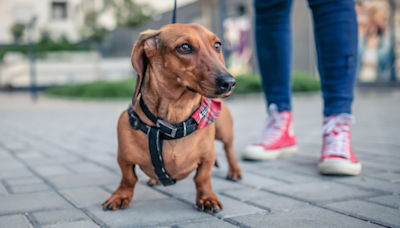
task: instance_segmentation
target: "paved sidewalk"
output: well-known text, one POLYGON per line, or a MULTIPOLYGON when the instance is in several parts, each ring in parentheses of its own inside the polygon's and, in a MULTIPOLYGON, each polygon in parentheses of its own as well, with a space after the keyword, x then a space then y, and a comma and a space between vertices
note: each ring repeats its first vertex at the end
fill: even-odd
MULTIPOLYGON (((57 100, 42 98, 35 105, 31 104, 26 94, 0 94, 0 228, 41 227, 45 228, 66 227, 175 227, 334 227, 400 227, 400 90, 377 93, 358 92, 354 110, 358 124, 352 126, 352 138, 355 152, 364 166, 360 177, 341 177, 323 176, 316 173, 321 143, 322 104, 320 94, 298 95, 294 98, 294 114, 295 128, 300 148, 299 154, 293 157, 279 159, 272 162, 240 162, 245 178, 236 183, 225 180, 227 165, 220 142, 216 142, 218 160, 221 167, 213 170, 212 179, 213 188, 225 206, 223 211, 214 215, 199 212, 194 208, 195 190, 192 178, 188 178, 170 187, 159 186, 152 188, 145 185, 147 177, 139 171, 139 179, 133 200, 128 209, 121 211, 102 211, 101 203, 109 196, 118 185, 121 175, 116 160, 116 124, 120 113, 127 105, 127 101, 106 101, 102 102, 57 100)), ((235 123, 235 146, 237 157, 240 158, 240 152, 260 134, 265 116, 265 106, 260 94, 228 100, 228 104, 233 114, 235 123)))

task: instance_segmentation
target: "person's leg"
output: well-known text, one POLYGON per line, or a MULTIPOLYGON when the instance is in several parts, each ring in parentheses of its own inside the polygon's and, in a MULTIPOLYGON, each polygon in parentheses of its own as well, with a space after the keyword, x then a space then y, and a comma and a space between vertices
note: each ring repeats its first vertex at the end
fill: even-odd
POLYGON ((353 152, 350 142, 350 124, 354 118, 351 114, 351 105, 353 101, 353 94, 356 72, 357 46, 358 38, 355 8, 355 4, 353 0, 309 0, 309 5, 312 10, 314 22, 315 38, 318 57, 318 66, 321 78, 321 85, 323 93, 324 103, 324 110, 323 145, 321 153, 321 158, 318 166, 320 173, 325 174, 356 175, 361 172, 361 166, 353 152))
POLYGON ((242 155, 245 159, 266 160, 276 159, 279 156, 288 156, 297 153, 296 140, 293 132, 291 129, 292 118, 291 109, 291 83, 292 47, 290 19, 290 15, 292 0, 255 0, 256 24, 255 28, 258 59, 262 81, 264 91, 268 105, 269 116, 262 134, 258 141, 251 145, 247 146, 245 151, 242 155))
POLYGON ((351 105, 353 101, 353 92, 356 74, 358 33, 354 0, 309 0, 309 5, 312 10, 314 22, 314 26, 316 46, 318 57, 318 67, 321 79, 321 85, 323 93, 324 103, 324 116, 336 115, 342 113, 351 113, 351 105))
POLYGON ((258 59, 260 71, 262 78, 262 84, 268 105, 273 103, 277 105, 279 113, 286 110, 291 110, 291 105, 290 101, 291 95, 291 85, 290 80, 292 60, 292 43, 290 19, 290 15, 292 0, 255 0, 255 34, 258 59))

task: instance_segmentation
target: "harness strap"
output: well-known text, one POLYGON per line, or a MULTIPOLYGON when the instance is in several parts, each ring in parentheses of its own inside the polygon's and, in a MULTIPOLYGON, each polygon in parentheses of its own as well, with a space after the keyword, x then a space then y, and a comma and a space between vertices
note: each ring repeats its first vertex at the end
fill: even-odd
POLYGON ((148 135, 149 149, 151 157, 152 164, 155 172, 157 176, 161 183, 165 186, 172 185, 176 183, 176 179, 172 179, 172 178, 165 169, 162 153, 163 140, 169 140, 178 139, 186 136, 192 133, 197 130, 197 125, 193 118, 190 118, 180 123, 176 124, 171 124, 161 120, 157 119, 148 109, 141 97, 140 101, 140 105, 142 109, 145 114, 156 126, 151 126, 144 123, 134 111, 131 105, 128 109, 129 122, 132 127, 136 130, 140 130, 148 135))

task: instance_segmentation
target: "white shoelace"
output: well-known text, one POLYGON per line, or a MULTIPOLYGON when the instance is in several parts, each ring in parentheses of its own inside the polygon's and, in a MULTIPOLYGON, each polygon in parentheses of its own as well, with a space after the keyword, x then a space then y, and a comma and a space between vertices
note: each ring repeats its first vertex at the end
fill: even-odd
POLYGON ((349 126, 345 125, 348 123, 355 123, 355 119, 353 115, 345 113, 341 113, 335 117, 330 117, 328 121, 324 125, 322 129, 324 137, 324 147, 325 147, 323 151, 324 155, 335 155, 344 157, 350 159, 350 131, 349 126), (332 132, 334 131, 337 133, 336 135, 332 132))
POLYGON ((269 145, 273 143, 278 139, 280 138, 284 131, 285 123, 286 118, 284 114, 278 112, 278 108, 276 104, 271 104, 269 107, 269 115, 265 122, 264 126, 264 130, 260 138, 256 143, 258 144, 269 145))

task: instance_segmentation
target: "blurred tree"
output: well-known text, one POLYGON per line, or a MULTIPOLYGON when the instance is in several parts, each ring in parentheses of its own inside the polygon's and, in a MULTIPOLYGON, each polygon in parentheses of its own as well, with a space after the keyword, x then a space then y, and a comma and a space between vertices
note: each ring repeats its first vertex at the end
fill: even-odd
POLYGON ((98 23, 98 18, 101 12, 95 11, 90 11, 85 14, 84 22, 83 35, 90 40, 98 44, 102 42, 105 38, 108 32, 106 28, 98 23))
POLYGON ((115 13, 117 21, 118 26, 134 27, 142 25, 145 22, 149 19, 154 12, 154 10, 150 5, 146 4, 141 4, 137 3, 133 0, 123 0, 123 3, 121 4, 116 5, 116 11, 115 13))
POLYGON ((43 45, 54 43, 54 42, 51 37, 50 32, 47 30, 42 30, 41 33, 40 38, 38 44, 45 44, 43 45))
POLYGON ((22 36, 25 29, 25 25, 20 23, 15 23, 11 28, 10 30, 13 36, 15 44, 18 44, 20 41, 22 36))

